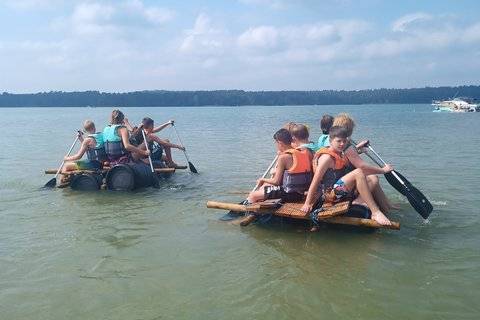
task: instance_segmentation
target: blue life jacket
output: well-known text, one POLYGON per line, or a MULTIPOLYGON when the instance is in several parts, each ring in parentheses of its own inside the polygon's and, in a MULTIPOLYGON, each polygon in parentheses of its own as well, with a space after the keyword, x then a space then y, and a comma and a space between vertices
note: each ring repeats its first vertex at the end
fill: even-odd
POLYGON ((118 128, 125 127, 122 125, 117 125, 109 125, 104 128, 103 133, 103 137, 104 149, 106 154, 110 160, 115 160, 123 156, 128 154, 128 152, 125 148, 123 144, 121 136, 118 135, 118 128))
POLYGON ((88 148, 86 152, 87 152, 87 158, 90 160, 96 160, 101 162, 105 161, 107 157, 106 154, 104 147, 103 134, 102 132, 98 132, 93 134, 89 134, 88 137, 95 139, 96 144, 94 148, 88 148))

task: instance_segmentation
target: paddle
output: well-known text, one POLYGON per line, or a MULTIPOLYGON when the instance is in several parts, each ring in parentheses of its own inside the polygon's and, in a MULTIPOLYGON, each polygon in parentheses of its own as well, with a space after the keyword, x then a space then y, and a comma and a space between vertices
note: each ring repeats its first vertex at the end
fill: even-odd
MULTIPOLYGON (((151 170, 152 174, 153 184, 151 185, 155 188, 159 188, 159 180, 157 175, 153 167, 153 165, 150 154, 149 153, 148 157, 151 170)), ((143 128, 140 128, 140 129, 142 133, 145 146, 146 150, 150 151, 148 147, 148 143, 146 139, 146 136, 143 128)))
MULTIPOLYGON (((65 163, 65 160, 63 160, 54 177, 47 182, 44 186, 44 188, 54 188, 56 185, 56 179, 59 174, 61 171, 65 163)), ((79 139, 79 135, 77 135, 76 138, 72 144, 65 157, 69 156, 74 147, 79 139)))
MULTIPOLYGON (((394 187, 398 192, 407 197, 408 200, 412 207, 425 219, 427 219, 432 211, 433 211, 433 207, 427 198, 402 175, 394 170, 383 175, 392 187, 394 187)), ((377 157, 378 161, 367 152, 367 156, 379 166, 382 167, 386 165, 386 163, 372 147, 368 143, 367 145, 368 149, 377 157)), ((355 143, 354 141, 351 142, 355 143)))
MULTIPOLYGON (((197 169, 195 167, 189 159, 187 154, 186 150, 183 150, 183 152, 185 156, 189 166, 190 171, 193 173, 198 173, 197 169)), ((184 148, 184 146, 176 128, 174 125, 173 121, 172 123, 172 127, 173 127, 177 137, 179 141, 181 146, 184 148)))
MULTIPOLYGON (((220 220, 225 221, 231 220, 236 218, 231 216, 234 215, 238 216, 238 214, 239 212, 231 210, 221 218, 220 219, 220 220)), ((273 167, 276 163, 278 159, 278 154, 273 160, 269 166, 264 173, 263 172, 262 178, 265 178, 269 173, 273 167)), ((259 188, 258 183, 257 183, 253 189, 250 191, 252 192, 256 191, 259 188)), ((245 200, 239 203, 239 204, 243 205, 247 203, 247 200, 245 200)))

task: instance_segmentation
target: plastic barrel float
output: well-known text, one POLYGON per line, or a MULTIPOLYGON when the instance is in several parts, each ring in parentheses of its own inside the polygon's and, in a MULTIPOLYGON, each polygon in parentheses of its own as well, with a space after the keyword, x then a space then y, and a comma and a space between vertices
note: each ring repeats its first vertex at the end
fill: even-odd
POLYGON ((149 187, 152 186, 154 178, 149 166, 143 163, 130 163, 128 164, 120 164, 113 167, 107 172, 106 177, 106 182, 108 190, 123 191, 130 191, 139 188, 149 187))
POLYGON ((74 190, 83 191, 95 191, 99 190, 102 183, 102 179, 103 179, 102 175, 98 173, 81 173, 83 174, 78 174, 74 175, 70 183, 70 187, 74 190))

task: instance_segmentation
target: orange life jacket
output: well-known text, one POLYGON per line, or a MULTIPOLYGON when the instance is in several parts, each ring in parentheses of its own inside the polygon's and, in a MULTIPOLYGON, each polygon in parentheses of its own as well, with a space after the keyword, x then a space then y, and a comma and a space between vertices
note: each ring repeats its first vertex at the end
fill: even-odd
POLYGON ((349 159, 345 157, 343 153, 339 154, 328 147, 324 147, 317 151, 315 155, 315 159, 317 159, 323 154, 327 154, 331 156, 333 158, 334 162, 334 170, 341 170, 347 167, 349 163, 349 159))
POLYGON ((284 151, 285 154, 292 154, 293 164, 287 171, 292 174, 310 172, 312 171, 312 159, 313 157, 310 151, 306 148, 292 149, 294 148, 284 151))
POLYGON ((302 194, 308 189, 311 182, 313 176, 312 169, 312 155, 310 151, 305 148, 300 149, 289 149, 283 153, 292 155, 293 163, 289 169, 284 171, 283 175, 283 179, 282 186, 287 193, 298 193, 302 194))

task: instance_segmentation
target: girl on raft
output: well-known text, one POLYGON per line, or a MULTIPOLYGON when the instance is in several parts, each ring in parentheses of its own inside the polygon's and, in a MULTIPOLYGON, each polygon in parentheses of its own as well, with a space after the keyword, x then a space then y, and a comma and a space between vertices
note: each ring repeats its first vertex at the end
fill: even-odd
MULTIPOLYGON (((162 139, 154 134, 160 131, 169 125, 173 125, 174 121, 172 120, 158 127, 154 127, 154 120, 146 116, 142 121, 141 125, 137 128, 133 128, 133 139, 140 148, 144 148, 145 144, 141 130, 144 130, 147 140, 149 150, 153 150, 151 156, 153 161, 165 161, 166 165, 170 167, 176 168, 178 166, 173 160, 172 156, 171 149, 174 148, 185 151, 184 147, 176 144, 170 143, 169 139, 162 139), (165 156, 162 155, 164 149, 165 153, 165 156), (156 143, 156 146, 153 144, 156 143)), ((138 158, 145 161, 145 157, 138 158)))
POLYGON ((110 119, 110 124, 105 127, 103 131, 104 146, 107 159, 112 167, 117 164, 127 163, 133 160, 143 157, 147 157, 150 155, 150 151, 137 147, 130 143, 129 134, 124 122, 124 115, 120 110, 116 109, 112 111, 110 119))

